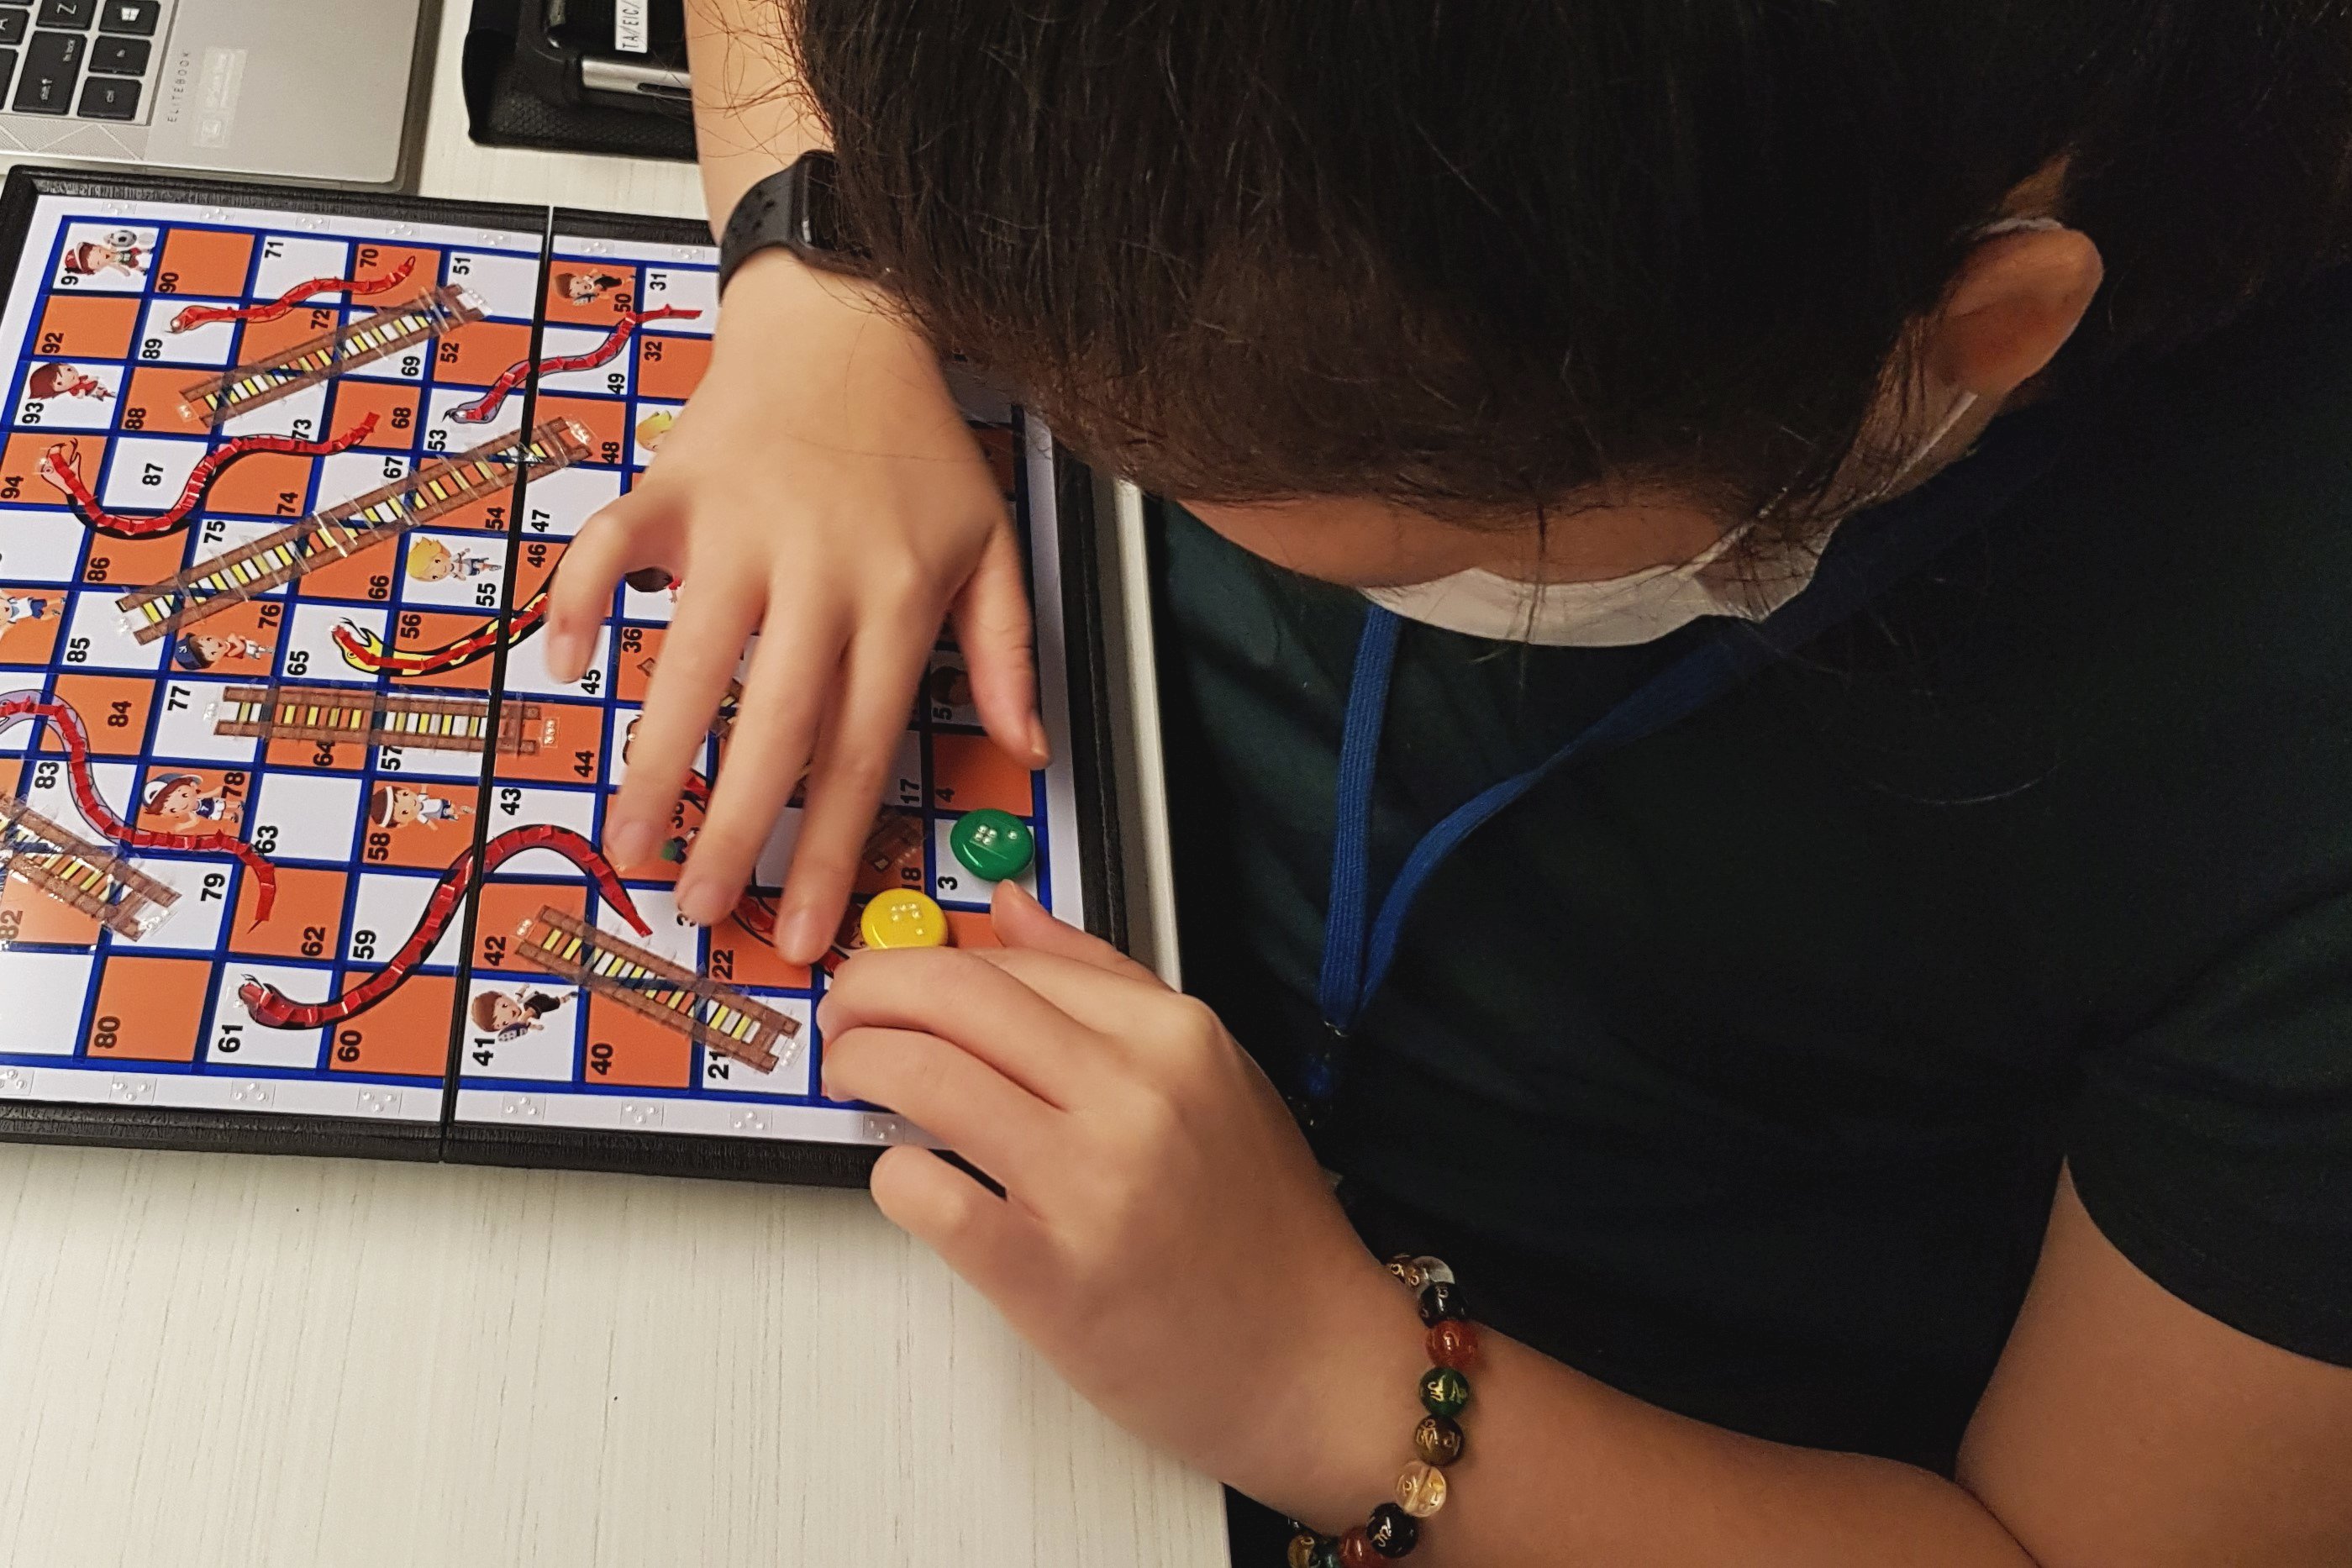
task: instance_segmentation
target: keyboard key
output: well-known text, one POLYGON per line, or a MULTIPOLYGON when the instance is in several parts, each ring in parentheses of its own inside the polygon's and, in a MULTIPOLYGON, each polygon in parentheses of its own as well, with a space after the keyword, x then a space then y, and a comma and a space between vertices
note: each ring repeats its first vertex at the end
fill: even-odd
POLYGON ((88 63, 89 70, 95 73, 137 76, 146 69, 152 47, 149 40, 100 35, 92 45, 88 63))
POLYGON ((44 27, 87 28, 90 24, 97 9, 97 0, 41 0, 38 25, 44 27))
POLYGON ((0 48, 0 100, 5 100, 5 90, 14 75, 18 58, 18 51, 13 48, 0 48))
POLYGON ((81 35, 37 30, 27 49, 23 71, 11 105, 16 112, 64 115, 71 105, 73 90, 85 51, 86 40, 81 35))
POLYGON ((79 118, 110 121, 127 121, 135 118, 138 111, 142 85, 138 80, 117 77, 94 77, 86 80, 77 111, 79 118))
POLYGON ((27 29, 29 13, 20 8, 0 8, 0 45, 16 46, 24 43, 27 29))
POLYGON ((103 32, 152 37, 156 32, 162 11, 162 0, 100 0, 100 26, 103 32))

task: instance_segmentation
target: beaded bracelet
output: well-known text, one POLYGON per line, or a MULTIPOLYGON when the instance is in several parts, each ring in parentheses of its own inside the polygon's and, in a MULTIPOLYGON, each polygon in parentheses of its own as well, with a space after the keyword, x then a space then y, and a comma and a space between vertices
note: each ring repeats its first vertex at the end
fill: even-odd
POLYGON ((1412 1434, 1416 1458, 1406 1464, 1396 1483, 1393 1500, 1376 1506, 1366 1523, 1337 1538, 1323 1536, 1300 1526, 1287 1551, 1288 1568, 1373 1568, 1384 1560, 1404 1558, 1418 1545, 1422 1521, 1436 1514, 1447 1501, 1448 1483, 1444 1471, 1462 1457, 1465 1434, 1454 1420, 1471 1399, 1471 1387, 1464 1373, 1476 1360, 1478 1336, 1466 1318, 1452 1268, 1435 1258, 1401 1256, 1389 1260, 1388 1269, 1416 1296, 1432 1366, 1420 1377, 1419 1396, 1427 1413, 1412 1434))

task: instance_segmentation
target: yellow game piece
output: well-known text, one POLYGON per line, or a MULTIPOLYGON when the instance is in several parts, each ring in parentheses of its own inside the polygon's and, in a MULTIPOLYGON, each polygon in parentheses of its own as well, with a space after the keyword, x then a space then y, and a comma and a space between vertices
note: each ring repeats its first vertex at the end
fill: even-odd
POLYGON ((949 930, 943 912, 930 898, 912 889, 894 889, 876 896, 865 906, 859 927, 866 947, 878 950, 940 946, 948 942, 949 930))

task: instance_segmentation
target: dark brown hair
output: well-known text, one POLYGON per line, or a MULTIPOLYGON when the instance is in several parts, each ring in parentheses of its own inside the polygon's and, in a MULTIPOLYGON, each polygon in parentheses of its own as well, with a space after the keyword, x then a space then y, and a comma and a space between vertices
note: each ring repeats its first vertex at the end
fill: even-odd
POLYGON ((1607 480, 1662 480, 1745 508, 1776 496, 1819 497, 1861 447, 1867 414, 1913 327, 1937 303, 1971 232, 2036 174, 2063 168, 2063 215, 2102 246, 2111 282, 2065 363, 2085 366, 2179 342, 2340 255, 2352 120, 2352 23, 2341 0, 783 0, 781 32, 837 143, 845 210, 926 331, 1022 388, 1080 448, 1157 489, 1194 500, 1369 494, 1454 515, 1525 511, 1607 480))

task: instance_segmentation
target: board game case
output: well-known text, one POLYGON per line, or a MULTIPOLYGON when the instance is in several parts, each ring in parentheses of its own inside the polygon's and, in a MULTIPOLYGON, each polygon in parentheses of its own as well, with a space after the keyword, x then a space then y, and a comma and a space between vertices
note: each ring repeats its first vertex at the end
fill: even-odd
MULTIPOLYGON (((886 1143, 923 1136, 881 1109, 824 1100, 814 1011, 830 967, 856 947, 856 907, 825 965, 785 966, 763 938, 799 814, 788 809, 742 906, 709 931, 677 918, 669 895, 732 717, 722 710, 661 865, 616 871, 596 846, 677 590, 655 574, 625 585, 583 680, 555 682, 538 653, 542 593, 571 535, 642 475, 709 359, 717 257, 699 225, 576 212, 19 168, 0 194, 6 432, 0 439, 0 1137, 120 1145, 436 1159, 772 1180, 856 1183, 886 1143)), ((1024 817, 1040 847, 1027 879, 1055 914, 1125 945, 1090 475, 1020 409, 976 386, 964 401, 1028 542, 1051 768, 1030 773, 985 741, 952 644, 941 641, 884 797, 857 896, 915 886, 940 900, 961 944, 987 942, 987 891, 949 853, 953 821, 985 805, 1024 817)))

